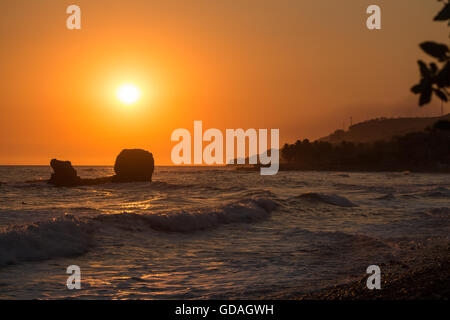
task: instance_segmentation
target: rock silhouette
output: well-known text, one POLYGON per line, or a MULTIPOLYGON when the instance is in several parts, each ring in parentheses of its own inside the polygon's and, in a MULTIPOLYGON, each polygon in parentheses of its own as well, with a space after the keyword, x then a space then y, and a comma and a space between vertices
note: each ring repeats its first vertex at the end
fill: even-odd
POLYGON ((154 161, 152 153, 141 149, 124 149, 117 157, 115 162, 114 169, 116 174, 113 178, 113 182, 121 182, 144 181, 151 181, 154 168, 154 161))
POLYGON ((77 171, 73 167, 70 161, 61 161, 56 159, 52 159, 50 164, 54 172, 53 172, 49 181, 52 184, 56 186, 75 186, 81 184, 81 178, 77 176, 77 171))
POLYGON ((117 156, 114 168, 116 175, 112 176, 88 179, 83 179, 78 176, 77 172, 73 167, 70 161, 61 161, 56 159, 52 159, 50 164, 54 172, 52 174, 48 182, 58 187, 67 187, 91 185, 96 185, 113 182, 134 182, 151 181, 154 168, 154 161, 152 153, 141 149, 125 149, 117 156))

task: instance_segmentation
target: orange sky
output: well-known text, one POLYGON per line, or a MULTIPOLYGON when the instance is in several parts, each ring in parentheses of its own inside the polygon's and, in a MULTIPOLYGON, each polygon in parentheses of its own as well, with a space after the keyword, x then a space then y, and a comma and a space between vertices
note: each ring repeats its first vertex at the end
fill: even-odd
POLYGON ((65 1, 43 0, 5 0, 0 2, 0 100, 0 164, 48 164, 51 158, 56 157, 77 164, 113 164, 115 156, 124 148, 143 148, 153 152, 157 164, 170 164, 171 132, 178 128, 193 129, 193 120, 202 120, 204 128, 280 128, 280 144, 302 138, 316 139, 348 124, 350 115, 355 122, 381 116, 439 115, 440 109, 436 102, 424 109, 417 108, 417 98, 409 93, 409 88, 418 80, 417 59, 424 58, 417 44, 425 40, 447 41, 448 31, 444 24, 434 23, 432 19, 442 5, 435 1, 413 0, 345 0, 308 0, 237 1, 227 0, 178 1, 168 0, 81 0, 65 1), (115 88, 123 82, 133 82, 141 88, 143 97, 135 106, 124 106, 115 97, 115 88), (365 26, 365 10, 369 4, 379 4, 382 9, 382 31, 368 31, 365 26), (66 30, 66 6, 76 4, 82 8, 82 31, 66 30))

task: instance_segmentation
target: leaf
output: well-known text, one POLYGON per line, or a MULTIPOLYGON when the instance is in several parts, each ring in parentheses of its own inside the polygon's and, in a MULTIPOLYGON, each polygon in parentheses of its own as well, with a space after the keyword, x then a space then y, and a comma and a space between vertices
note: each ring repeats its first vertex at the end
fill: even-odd
POLYGON ((420 72, 423 78, 426 79, 431 77, 430 70, 429 72, 427 65, 422 61, 420 60, 418 61, 420 72))
POLYGON ((420 96, 419 101, 419 106, 422 106, 429 103, 431 100, 433 90, 432 89, 431 85, 427 86, 429 87, 424 87, 420 96))
POLYGON ((436 89, 434 89, 435 94, 443 101, 446 102, 448 101, 446 94, 440 90, 436 89))
POLYGON ((450 85, 450 62, 447 62, 443 68, 441 69, 437 75, 436 80, 438 86, 442 88, 445 87, 449 87, 450 85))
POLYGON ((438 14, 434 19, 434 21, 442 21, 449 20, 450 18, 450 3, 447 3, 444 7, 438 14))
POLYGON ((431 56, 435 57, 441 61, 445 61, 447 58, 447 54, 449 51, 447 45, 433 42, 423 42, 420 46, 422 50, 431 56))
POLYGON ((419 94, 422 90, 422 85, 420 84, 416 84, 418 85, 414 85, 411 89, 411 91, 415 94, 419 94))
POLYGON ((431 79, 422 79, 419 83, 419 84, 414 85, 411 89, 411 91, 415 94, 417 94, 422 93, 422 92, 427 90, 432 87, 432 83, 431 79))
POLYGON ((430 70, 433 75, 437 73, 436 72, 438 71, 438 68, 436 64, 434 63, 430 63, 430 70))

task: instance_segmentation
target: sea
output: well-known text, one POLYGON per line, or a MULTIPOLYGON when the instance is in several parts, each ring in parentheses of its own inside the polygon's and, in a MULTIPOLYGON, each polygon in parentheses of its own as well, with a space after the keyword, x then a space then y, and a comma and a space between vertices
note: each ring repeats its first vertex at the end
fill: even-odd
MULTIPOLYGON (((152 182, 120 183, 64 188, 53 187, 46 182, 52 172, 49 166, 0 166, 0 299, 289 299, 301 294, 363 278, 369 265, 382 266, 405 255, 416 248, 449 242, 450 231, 450 175, 401 172, 385 172, 371 173, 357 172, 283 171, 273 176, 261 176, 258 171, 244 171, 221 167, 156 167, 152 182), (81 289, 69 289, 67 268, 74 265, 80 267, 81 289)), ((109 176, 114 174, 112 166, 76 166, 79 176, 86 178, 109 176)))

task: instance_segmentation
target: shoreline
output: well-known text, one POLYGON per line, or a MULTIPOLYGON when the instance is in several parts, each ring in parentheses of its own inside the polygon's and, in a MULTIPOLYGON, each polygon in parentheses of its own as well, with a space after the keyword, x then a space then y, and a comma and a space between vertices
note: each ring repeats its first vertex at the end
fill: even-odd
MULTIPOLYGON (((416 173, 448 174, 450 174, 450 168, 369 168, 359 167, 355 168, 341 167, 325 167, 303 166, 280 164, 279 172, 299 171, 308 172, 315 171, 328 172, 369 173, 397 173, 401 174, 416 173)), ((260 170, 260 165, 239 165, 233 164, 231 165, 201 165, 197 166, 189 165, 155 165, 155 169, 160 168, 179 168, 215 170, 220 169, 226 169, 238 171, 244 171, 251 172, 260 170)), ((17 164, 19 165, 7 164, 0 164, 0 168, 13 167, 45 167, 52 168, 46 164, 29 165, 17 164)), ((86 168, 97 167, 101 168, 106 167, 114 168, 114 165, 110 164, 108 165, 73 165, 74 168, 86 168)))
POLYGON ((430 248, 425 247, 419 249, 411 255, 406 255, 401 259, 380 264, 381 272, 381 290, 369 290, 366 286, 366 282, 369 275, 362 277, 358 280, 330 287, 292 297, 296 300, 450 300, 450 244, 446 243, 430 248))
MULTIPOLYGON (((401 174, 418 173, 448 174, 450 174, 450 168, 406 168, 378 168, 356 167, 351 168, 342 166, 343 167, 320 167, 308 166, 286 165, 280 164, 279 172, 294 172, 298 171, 307 172, 315 171, 328 172, 342 172, 355 173, 359 172, 364 173, 397 173, 401 174)), ((257 165, 250 166, 248 165, 227 165, 232 168, 233 168, 237 171, 259 171, 261 166, 257 165)))

